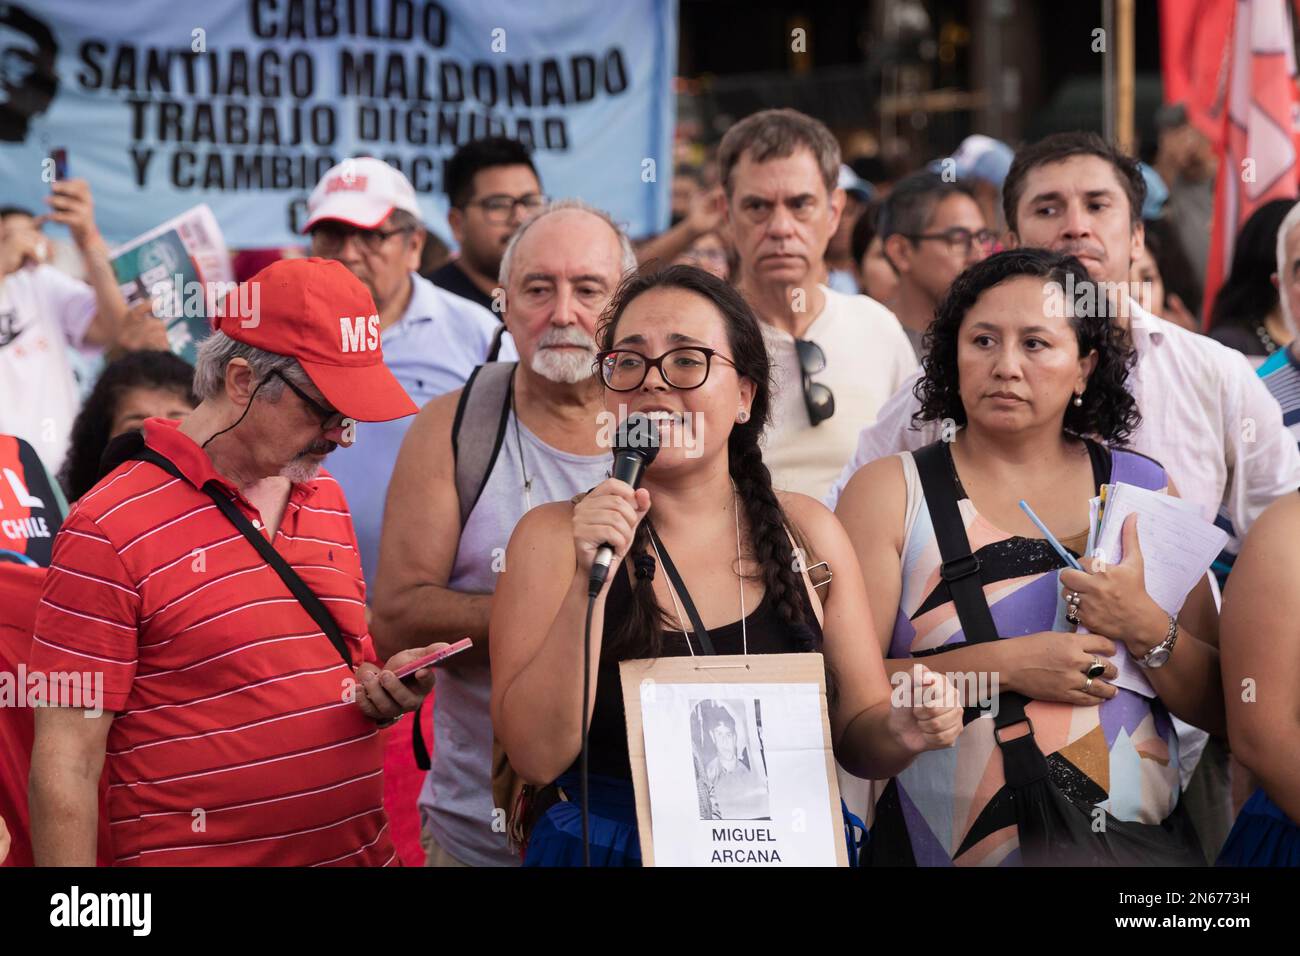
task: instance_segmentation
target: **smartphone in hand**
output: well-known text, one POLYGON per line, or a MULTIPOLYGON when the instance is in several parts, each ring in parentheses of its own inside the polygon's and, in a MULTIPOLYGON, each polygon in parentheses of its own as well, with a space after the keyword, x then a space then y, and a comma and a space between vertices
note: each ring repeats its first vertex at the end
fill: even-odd
POLYGON ((60 181, 68 179, 68 161, 66 148, 59 147, 51 151, 50 157, 54 162, 54 181, 60 181))
POLYGON ((395 676, 412 686, 415 682, 414 674, 421 669, 436 665, 456 654, 468 649, 472 646, 471 638, 465 638, 450 645, 405 665, 395 672, 395 676))

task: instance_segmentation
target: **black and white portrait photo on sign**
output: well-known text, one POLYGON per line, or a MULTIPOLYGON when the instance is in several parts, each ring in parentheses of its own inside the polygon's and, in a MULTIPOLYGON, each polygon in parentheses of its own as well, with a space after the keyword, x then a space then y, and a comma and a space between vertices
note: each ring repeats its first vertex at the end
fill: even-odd
POLYGON ((766 762, 762 741, 761 704, 759 700, 727 700, 705 699, 693 703, 691 711, 692 746, 697 795, 701 820, 757 820, 771 818, 766 762))
POLYGON ((847 866, 846 848, 826 700, 824 662, 819 654, 774 654, 742 656, 713 655, 703 662, 682 657, 619 663, 643 863, 653 866, 847 866))

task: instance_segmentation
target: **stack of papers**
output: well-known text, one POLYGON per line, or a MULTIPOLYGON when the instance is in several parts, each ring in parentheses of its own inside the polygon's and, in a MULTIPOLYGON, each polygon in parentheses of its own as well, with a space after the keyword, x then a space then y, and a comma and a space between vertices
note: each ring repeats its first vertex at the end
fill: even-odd
MULTIPOLYGON (((1150 597, 1169 615, 1177 616, 1188 595, 1204 575, 1227 541, 1227 533, 1202 517, 1198 507, 1184 500, 1122 482, 1103 486, 1101 495, 1090 500, 1091 521, 1088 550, 1090 556, 1112 566, 1123 561, 1122 527, 1129 514, 1137 514, 1137 529, 1144 565, 1145 588, 1150 597)), ((1116 685, 1149 697, 1156 696, 1142 671, 1121 644, 1117 655, 1111 659, 1119 670, 1116 685)))

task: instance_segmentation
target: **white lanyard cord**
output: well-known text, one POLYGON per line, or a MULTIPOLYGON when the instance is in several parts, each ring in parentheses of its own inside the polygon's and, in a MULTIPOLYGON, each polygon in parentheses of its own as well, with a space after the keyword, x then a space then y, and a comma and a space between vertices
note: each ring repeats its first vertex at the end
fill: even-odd
MULTIPOLYGON (((739 522, 739 505, 738 496, 733 481, 733 508, 735 520, 737 555, 737 574, 739 581, 739 594, 742 634, 742 654, 748 656, 746 612, 743 591, 744 587, 744 578, 741 572, 741 544, 739 522)), ((670 596, 673 601, 679 625, 691 656, 696 657, 684 619, 684 611, 670 579, 667 583, 670 596)), ((650 539, 652 548, 655 552, 659 566, 663 567, 663 560, 652 536, 650 539)))

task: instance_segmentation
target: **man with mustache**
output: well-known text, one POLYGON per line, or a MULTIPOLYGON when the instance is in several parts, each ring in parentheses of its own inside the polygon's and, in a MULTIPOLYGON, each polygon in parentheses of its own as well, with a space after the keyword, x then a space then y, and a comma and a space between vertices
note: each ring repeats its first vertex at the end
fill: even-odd
MULTIPOLYGON (((1284 426, 1279 407, 1242 354, 1149 313, 1127 295, 1131 261, 1143 250, 1144 231, 1141 210, 1146 190, 1137 162, 1092 133, 1074 132, 1049 136, 1018 151, 1004 185, 1003 204, 1008 227, 1007 246, 1037 246, 1077 256, 1094 281, 1109 284, 1112 323, 1130 333, 1138 362, 1127 380, 1143 418, 1130 446, 1162 463, 1182 498, 1196 504, 1208 521, 1222 508, 1242 535, 1271 501, 1300 487, 1300 452, 1284 426)), ((920 406, 912 391, 914 376, 887 402, 875 424, 862 429, 855 455, 826 499, 832 508, 854 472, 869 461, 905 450, 917 449, 943 436, 942 422, 915 429, 911 418, 920 406)), ((1185 795, 1207 856, 1213 862, 1231 824, 1223 759, 1211 761, 1205 771, 1221 771, 1201 787, 1186 788, 1206 735, 1179 724, 1185 795)))
POLYGON ((602 386, 594 375, 596 321, 623 276, 637 267, 632 244, 607 214, 572 199, 553 203, 521 226, 505 249, 498 279, 505 292, 505 324, 518 347, 518 363, 488 363, 477 370, 465 388, 433 400, 420 412, 405 439, 389 489, 374 603, 376 646, 386 653, 435 641, 472 637, 475 647, 442 667, 434 700, 434 757, 419 800, 427 866, 515 866, 521 859, 506 845, 505 816, 511 808, 494 806, 488 623, 493 593, 513 527, 529 508, 589 490, 606 477, 612 462, 610 447, 601 445, 602 386))
POLYGON ((95 864, 99 781, 106 762, 114 864, 231 866, 390 865, 396 858, 383 805, 383 747, 378 730, 417 705, 433 684, 427 667, 405 684, 393 672, 437 648, 408 649, 379 666, 368 631, 360 565, 344 496, 321 464, 334 448, 351 444, 353 421, 387 421, 417 410, 383 362, 376 305, 364 285, 339 263, 314 258, 279 261, 253 277, 258 295, 231 294, 226 302, 258 303, 251 314, 220 314, 197 356, 194 390, 201 403, 182 421, 148 418, 125 460, 78 500, 56 540, 35 623, 30 667, 37 672, 96 673, 96 689, 51 684, 49 706, 37 709, 30 781, 32 843, 37 866, 95 864))
MULTIPOLYGON (((514 358, 512 343, 500 340, 501 325, 489 310, 440 288, 417 273, 426 236, 413 186, 400 171, 374 157, 345 160, 327 172, 308 199, 309 218, 303 230, 311 235, 311 254, 339 261, 369 288, 379 311, 379 328, 386 364, 417 406, 462 385, 474 368, 499 347, 504 358, 514 358)), ((362 453, 339 460, 334 473, 351 507, 367 588, 374 589, 386 486, 411 418, 358 426, 355 439, 362 453)))

